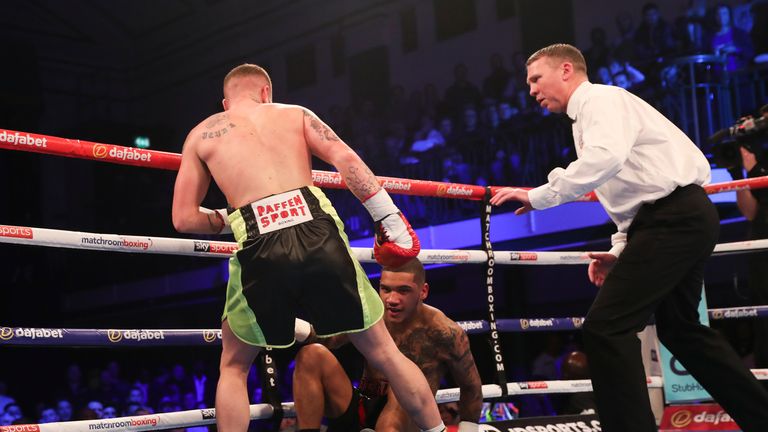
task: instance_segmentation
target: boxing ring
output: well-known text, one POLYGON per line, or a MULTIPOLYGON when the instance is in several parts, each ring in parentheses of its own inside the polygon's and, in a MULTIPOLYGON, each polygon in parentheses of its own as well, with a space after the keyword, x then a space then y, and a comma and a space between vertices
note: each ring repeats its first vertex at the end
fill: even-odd
MULTIPOLYGON (((492 187, 386 177, 378 177, 382 187, 392 193, 431 197, 478 200, 486 200, 483 216, 483 250, 459 250, 429 249, 420 251, 419 258, 425 264, 486 264, 487 299, 489 310, 488 319, 458 322, 470 334, 489 334, 498 378, 498 383, 482 385, 484 399, 527 394, 588 392, 592 390, 590 380, 573 380, 506 382, 498 332, 570 331, 580 330, 583 317, 564 317, 496 319, 493 306, 493 270, 495 265, 584 265, 590 262, 587 251, 557 252, 527 251, 493 251, 490 239, 490 207, 486 201, 501 187, 492 187)), ((5 225, 0 220, 0 243, 30 246, 147 254, 182 255, 215 258, 228 258, 238 247, 235 242, 216 241, 72 231, 23 226, 5 225)), ((220 344, 222 332, 218 329, 91 329, 14 327, 0 321, 0 346, 93 347, 210 346, 220 344)), ((181 158, 179 154, 148 150, 0 129, 0 149, 24 151, 165 170, 178 170, 181 158)), ((139 431, 198 426, 215 423, 215 409, 209 408, 120 418, 23 425, 0 426, 0 432, 33 431, 54 431, 73 432, 99 430, 122 431, 139 431)), ((708 310, 709 319, 716 320, 750 317, 768 317, 768 305, 708 310)), ((705 187, 709 194, 747 189, 768 188, 768 176, 709 185, 705 187)), ((712 256, 768 250, 768 239, 718 244, 712 256)), ((276 415, 294 416, 293 403, 251 404, 251 420, 271 418, 276 415)), ((344 183, 339 173, 313 170, 313 183, 318 187, 345 189, 344 183)), ((459 389, 440 389, 436 396, 438 403, 458 401, 459 389)), ((360 263, 374 263, 372 250, 368 248, 351 248, 360 263)), ((647 381, 649 388, 661 388, 662 376, 648 376, 647 381)), ((752 369, 757 379, 768 380, 768 369, 752 369)), ((579 201, 596 201, 592 193, 582 197, 579 201)))

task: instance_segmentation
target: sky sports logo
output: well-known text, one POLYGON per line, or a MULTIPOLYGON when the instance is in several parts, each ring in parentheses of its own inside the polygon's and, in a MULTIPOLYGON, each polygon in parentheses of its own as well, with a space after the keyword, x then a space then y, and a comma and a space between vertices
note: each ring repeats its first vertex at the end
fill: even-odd
POLYGON ((40 432, 39 425, 33 424, 23 424, 21 425, 16 425, 0 426, 0 432, 40 432))
POLYGON ((32 228, 25 227, 11 226, 0 225, 0 237, 22 238, 31 239, 33 238, 33 232, 32 228))
POLYGON ((194 241, 193 245, 193 249, 195 252, 212 253, 216 253, 231 254, 239 249, 239 246, 235 243, 221 243, 201 241, 194 241))

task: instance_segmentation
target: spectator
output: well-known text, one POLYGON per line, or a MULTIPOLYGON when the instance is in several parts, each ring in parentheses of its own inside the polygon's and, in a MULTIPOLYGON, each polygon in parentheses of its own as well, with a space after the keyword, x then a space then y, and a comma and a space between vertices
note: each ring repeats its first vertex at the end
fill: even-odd
POLYGON ((105 406, 102 412, 102 418, 105 419, 116 418, 117 416, 117 410, 115 406, 110 405, 106 406, 105 406))
POLYGON ((168 395, 161 398, 159 402, 157 411, 162 413, 171 412, 176 412, 181 410, 178 400, 173 396, 168 395))
POLYGON ((688 8, 684 16, 676 18, 673 30, 673 34, 676 44, 676 50, 678 54, 683 55, 699 54, 707 51, 707 44, 708 38, 706 34, 705 18, 706 14, 706 0, 691 0, 688 8))
POLYGON ((465 106, 477 104, 480 100, 480 92, 476 86, 468 80, 468 69, 463 63, 455 64, 454 71, 454 83, 446 89, 445 102, 449 111, 453 114, 459 114, 465 106))
POLYGON ((126 393, 130 387, 121 377, 120 364, 116 361, 112 361, 107 364, 106 372, 108 373, 106 375, 109 379, 111 385, 119 398, 126 393))
POLYGON ((633 16, 628 11, 623 11, 618 14, 615 19, 616 24, 619 35, 613 44, 613 55, 631 61, 635 59, 634 45, 635 31, 633 16))
POLYGON ((87 391, 83 381, 82 371, 79 365, 75 364, 71 364, 67 369, 66 382, 65 387, 66 385, 64 396, 76 405, 85 403, 87 396, 87 391))
POLYGON ((503 95, 504 98, 509 99, 514 98, 516 93, 521 89, 527 89, 527 72, 525 64, 527 59, 526 55, 519 51, 515 51, 512 55, 511 79, 509 80, 508 85, 503 95))
POLYGON ((501 98, 506 87, 511 77, 511 73, 504 68, 502 56, 498 53, 493 53, 490 58, 490 63, 491 73, 483 80, 482 87, 484 96, 497 100, 501 98))
POLYGON ((505 151, 501 149, 497 149, 494 159, 490 162, 490 173, 489 184, 499 185, 510 184, 507 180, 508 176, 515 173, 510 168, 510 164, 505 151))
POLYGON ((444 117, 440 119, 438 127, 438 131, 445 140, 445 146, 449 148, 456 147, 456 139, 453 120, 449 117, 444 117))
POLYGON ((59 399, 56 403, 56 412, 61 422, 62 421, 68 421, 72 420, 73 411, 71 402, 66 399, 59 399))
POLYGON ((398 174, 401 163, 401 159, 404 155, 404 152, 408 149, 406 141, 406 129, 404 124, 400 123, 394 123, 389 126, 389 132, 384 139, 384 145, 382 150, 379 154, 379 161, 381 167, 392 175, 398 174))
POLYGON ((103 404, 99 401, 95 400, 91 400, 93 401, 88 402, 87 407, 90 410, 94 413, 97 419, 99 419, 103 418, 103 404))
POLYGON ((21 407, 16 403, 12 403, 6 404, 5 409, 5 414, 10 416, 12 418, 11 423, 15 422, 20 419, 24 417, 21 407))
POLYGON ((99 385, 98 390, 95 396, 101 401, 108 404, 115 404, 120 403, 122 398, 125 393, 120 391, 119 384, 114 377, 113 373, 110 370, 106 369, 101 371, 99 375, 100 379, 98 381, 99 385))
POLYGON ((6 405, 8 404, 15 403, 15 399, 7 395, 8 392, 7 385, 4 381, 0 381, 0 414, 4 411, 6 405))
POLYGON ((135 411, 134 414, 136 416, 140 416, 154 414, 154 410, 153 410, 149 407, 142 407, 135 411))
POLYGON ((425 107, 425 99, 424 94, 421 90, 416 90, 411 93, 408 102, 403 109, 405 123, 408 129, 418 129, 421 118, 425 115, 429 115, 428 111, 425 107))
POLYGON ((196 408, 197 404, 196 397, 195 393, 191 392, 187 392, 182 395, 181 406, 181 410, 192 410, 196 408))
POLYGON ((122 415, 125 416, 130 416, 137 415, 136 413, 140 410, 144 409, 146 407, 141 405, 133 403, 128 404, 124 407, 122 415))
POLYGON ((434 121, 431 117, 424 115, 421 120, 421 125, 419 129, 414 132, 414 140, 410 147, 410 151, 413 153, 422 153, 430 151, 445 145, 445 139, 440 132, 434 125, 434 121))
POLYGON ((634 54, 638 64, 647 74, 653 71, 658 60, 673 53, 675 48, 671 28, 661 17, 658 7, 655 3, 647 3, 642 7, 643 17, 643 21, 637 30, 634 37, 634 54))
POLYGON ((179 394, 191 391, 194 391, 194 386, 191 377, 187 376, 186 368, 181 364, 177 363, 172 366, 171 373, 171 378, 169 382, 175 390, 175 393, 179 394))
POLYGON ((472 169, 462 158, 460 154, 455 149, 451 149, 445 153, 443 160, 443 182, 460 183, 468 184, 472 182, 472 169))
MULTIPOLYGON (((631 65, 628 61, 624 61, 623 63, 616 59, 609 59, 608 68, 612 76, 621 73, 625 73, 627 81, 628 87, 624 87, 622 88, 637 87, 645 81, 645 75, 639 70, 631 65)), ((615 81, 613 77, 614 85, 618 85, 615 81)))
POLYGON ((215 380, 212 382, 208 377, 205 371, 205 365, 203 361, 198 360, 193 364, 192 385, 193 385, 197 403, 203 403, 207 405, 213 405, 215 392, 215 380))
POLYGON ((142 404, 146 404, 148 402, 150 395, 150 384, 152 380, 151 374, 147 368, 142 367, 136 376, 136 378, 132 380, 132 385, 128 392, 130 395, 131 390, 135 388, 139 389, 143 395, 142 404))
POLYGON ((430 115, 434 118, 447 115, 449 114, 444 105, 444 103, 440 98, 439 93, 435 85, 431 83, 429 83, 424 86, 424 109, 426 114, 430 115))
POLYGON ((562 360, 563 349, 564 343, 561 336, 556 333, 548 333, 546 337, 546 341, 544 349, 537 355, 533 361, 531 374, 534 379, 551 380, 556 380, 560 378, 560 367, 562 360))
POLYGON ((596 79, 595 77, 596 82, 601 84, 608 85, 614 85, 611 72, 607 66, 600 66, 596 72, 596 79))
POLYGON ((623 70, 621 70, 614 74, 612 78, 613 85, 624 89, 628 90, 633 86, 629 79, 627 72, 623 70))
POLYGON ((467 105, 463 111, 463 115, 460 129, 457 134, 458 149, 464 160, 472 163, 477 161, 478 155, 485 146, 488 136, 487 129, 480 123, 478 114, 476 108, 471 105, 467 105))
POLYGON ((93 410, 89 408, 85 407, 77 411, 77 415, 74 420, 95 420, 100 419, 100 416, 93 410))
POLYGON ((128 395, 126 399, 126 405, 137 405, 142 406, 146 404, 147 400, 146 396, 143 391, 140 387, 136 386, 129 390, 128 395))
MULTIPOLYGON (((590 379, 587 357, 582 351, 573 351, 565 356, 562 367, 562 380, 585 380, 590 379)), ((567 395, 562 409, 560 414, 568 415, 591 414, 596 413, 596 407, 593 392, 580 392, 567 395)))
POLYGON ((484 104, 482 112, 482 124, 491 132, 495 132, 500 126, 500 118, 499 113, 497 109, 497 105, 495 100, 491 99, 487 99, 484 104))
POLYGON ((715 31, 710 40, 710 50, 717 55, 726 57, 726 71, 734 71, 743 68, 749 64, 754 54, 752 43, 748 33, 732 25, 731 18, 731 7, 721 3, 714 8, 715 27, 715 31))
POLYGON ((0 412, 0 426, 5 426, 12 425, 15 419, 14 418, 10 413, 4 412, 0 412))
POLYGON ((607 64, 609 57, 611 54, 611 49, 608 43, 605 29, 601 27, 593 27, 590 34, 591 46, 584 52, 584 56, 587 63, 587 70, 591 72, 596 71, 599 66, 607 64))

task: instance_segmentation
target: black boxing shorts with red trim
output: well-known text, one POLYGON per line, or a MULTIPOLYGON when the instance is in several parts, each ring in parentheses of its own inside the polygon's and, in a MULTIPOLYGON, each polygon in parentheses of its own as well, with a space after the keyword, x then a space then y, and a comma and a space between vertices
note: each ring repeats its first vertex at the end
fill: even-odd
POLYGON ((351 250, 341 221, 332 205, 319 188, 308 186, 269 196, 230 212, 228 217, 235 237, 241 247, 230 259, 226 302, 222 320, 227 320, 234 334, 243 341, 251 345, 281 348, 294 344, 294 320, 299 309, 305 312, 319 337, 366 330, 383 317, 383 304, 351 250))

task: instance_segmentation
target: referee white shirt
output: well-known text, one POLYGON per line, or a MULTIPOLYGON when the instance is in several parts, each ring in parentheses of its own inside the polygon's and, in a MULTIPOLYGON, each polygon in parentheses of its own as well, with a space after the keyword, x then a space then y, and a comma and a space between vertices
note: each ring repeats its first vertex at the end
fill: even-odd
POLYGON ((528 196, 533 209, 544 209, 572 201, 593 190, 618 229, 612 237, 611 254, 618 256, 626 244, 626 232, 642 204, 651 203, 668 195, 679 186, 692 184, 705 185, 711 180, 710 165, 701 151, 679 128, 642 99, 619 87, 594 84, 585 81, 574 90, 567 103, 567 114, 573 121, 572 130, 578 159, 564 168, 556 168, 548 174, 548 183, 529 191, 528 196))

